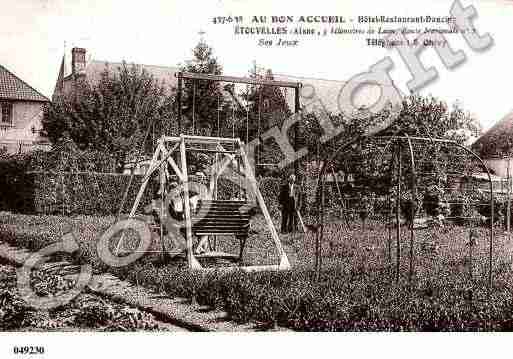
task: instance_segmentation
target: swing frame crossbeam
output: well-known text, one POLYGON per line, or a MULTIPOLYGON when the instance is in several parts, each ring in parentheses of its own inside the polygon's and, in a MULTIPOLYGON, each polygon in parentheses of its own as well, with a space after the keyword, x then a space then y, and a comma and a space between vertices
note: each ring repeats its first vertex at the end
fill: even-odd
POLYGON ((244 77, 217 75, 199 73, 185 72, 179 72, 174 75, 179 79, 180 84, 180 79, 193 80, 204 80, 220 82, 240 83, 244 84, 255 85, 260 85, 282 87, 298 89, 302 88, 302 84, 299 82, 270 80, 254 78, 244 77))
MULTIPOLYGON (((203 80, 205 81, 235 83, 250 85, 265 86, 279 87, 287 89, 291 87, 294 91, 294 114, 298 114, 301 110, 300 101, 300 91, 303 86, 301 82, 272 80, 259 78, 218 75, 187 72, 178 72, 174 74, 177 79, 177 103, 178 105, 177 118, 179 133, 182 133, 182 106, 181 106, 183 91, 183 80, 189 80, 193 82, 193 134, 195 131, 195 124, 194 115, 195 111, 196 85, 197 81, 203 80)), ((294 132, 293 137, 294 148, 296 148, 298 135, 297 131, 298 125, 293 127, 294 132)), ((246 107, 246 142, 249 142, 248 127, 249 115, 246 107)), ((297 176, 298 170, 298 162, 294 162, 294 171, 297 176)), ((227 90, 233 98, 234 97, 233 90, 228 88, 227 90)), ((218 100, 218 134, 219 132, 219 98, 218 100)), ((261 114, 259 113, 259 126, 258 137, 260 137, 260 118, 261 114)), ((257 166, 259 161, 259 153, 257 150, 257 166)), ((259 111, 261 106, 259 102, 259 111)))
MULTIPOLYGON (((217 180, 233 161, 237 162, 233 172, 239 171, 239 175, 244 177, 239 185, 245 186, 244 191, 247 200, 238 201, 241 210, 248 209, 255 203, 261 210, 278 254, 279 264, 272 265, 215 267, 215 270, 229 270, 234 269, 246 271, 262 271, 285 270, 290 269, 290 265, 263 197, 260 191, 250 162, 246 154, 243 142, 237 138, 207 137, 201 136, 181 135, 180 137, 162 136, 158 141, 148 170, 142 182, 128 217, 134 218, 151 177, 156 173, 159 177, 159 184, 162 191, 166 185, 166 173, 170 168, 178 178, 180 184, 183 190, 183 202, 185 225, 185 254, 189 269, 196 270, 210 270, 214 268, 203 267, 198 260, 204 256, 222 258, 229 254, 212 251, 210 255, 200 254, 195 254, 193 248, 193 235, 198 235, 198 246, 201 241, 197 232, 194 227, 190 203, 190 184, 187 166, 186 152, 190 150, 185 144, 196 145, 207 144, 216 145, 216 156, 223 154, 221 161, 217 161, 212 168, 208 197, 221 203, 226 203, 234 201, 218 201, 215 193, 217 186, 217 180), (226 151, 221 143, 233 144, 234 151, 226 151), (176 162, 173 155, 178 151, 176 162), (171 145, 169 150, 166 145, 171 145)), ((246 239, 241 240, 241 252, 239 257, 242 258, 242 250, 246 239)), ((119 252, 123 236, 118 243, 116 252, 119 252)), ((161 228, 160 239, 163 249, 163 232, 161 228)), ((195 148, 199 151, 209 152, 208 149, 195 148)), ((161 219, 164 209, 161 204, 161 219)), ((211 234, 215 237, 222 234, 211 234)), ((170 170, 169 175, 173 175, 170 170)))

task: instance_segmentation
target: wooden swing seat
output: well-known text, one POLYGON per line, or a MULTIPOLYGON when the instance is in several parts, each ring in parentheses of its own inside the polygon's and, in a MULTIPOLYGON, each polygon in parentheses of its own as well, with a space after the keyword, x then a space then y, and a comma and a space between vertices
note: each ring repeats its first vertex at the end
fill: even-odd
POLYGON ((198 211, 191 216, 192 224, 192 233, 197 236, 213 235, 220 236, 227 236, 232 235, 238 238, 247 238, 250 226, 250 209, 252 208, 247 201, 223 200, 201 200, 198 211))
POLYGON ((207 259, 209 258, 214 259, 220 259, 233 260, 237 261, 240 260, 240 256, 238 254, 234 254, 225 252, 217 251, 209 251, 211 252, 207 252, 199 254, 195 254, 196 259, 207 259))

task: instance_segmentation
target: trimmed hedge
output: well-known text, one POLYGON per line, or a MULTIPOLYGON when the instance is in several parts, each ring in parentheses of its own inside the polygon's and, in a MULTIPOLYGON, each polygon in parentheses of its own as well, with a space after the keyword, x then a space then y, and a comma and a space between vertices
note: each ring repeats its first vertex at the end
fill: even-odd
MULTIPOLYGON (((85 172, 74 173, 66 172, 33 172, 26 175, 32 180, 26 184, 32 187, 34 203, 33 212, 39 214, 58 214, 69 215, 86 214, 103 215, 116 214, 119 208, 125 190, 129 182, 130 176, 120 174, 85 172)), ((128 198, 134 199, 141 184, 142 176, 134 176, 128 198)), ((142 199, 140 208, 151 202, 151 188, 148 186, 142 199)), ((133 201, 126 201, 123 211, 129 211, 133 201)))
MULTIPOLYGON (((123 195, 130 180, 130 175, 110 173, 82 172, 53 172, 49 171, 25 172, 21 165, 18 171, 10 170, 11 176, 1 176, 0 183, 0 209, 23 213, 71 215, 107 215, 116 214, 119 209, 123 195)), ((279 179, 273 178, 262 178, 259 185, 270 211, 274 215, 278 210, 279 179)), ((128 199, 124 204, 123 212, 129 212, 143 179, 143 175, 135 175, 128 194, 128 199)), ((233 195, 236 185, 226 179, 220 178, 218 184, 218 195, 220 199, 230 199, 233 195)), ((152 183, 147 186, 140 205, 140 209, 151 202, 152 190, 152 183)), ((208 185, 208 179, 191 176, 191 180, 208 185)))

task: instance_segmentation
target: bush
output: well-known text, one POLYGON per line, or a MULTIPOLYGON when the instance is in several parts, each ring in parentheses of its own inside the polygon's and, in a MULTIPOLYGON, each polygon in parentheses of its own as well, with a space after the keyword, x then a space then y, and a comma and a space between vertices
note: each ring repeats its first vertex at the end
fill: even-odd
POLYGON ((18 155, 0 155, 0 210, 20 210, 29 211, 33 210, 32 185, 30 176, 26 174, 30 161, 30 157, 24 154, 18 155))
POLYGON ((410 192, 402 193, 401 199, 400 206, 401 215, 406 219, 407 223, 413 223, 414 219, 419 207, 419 198, 410 192))

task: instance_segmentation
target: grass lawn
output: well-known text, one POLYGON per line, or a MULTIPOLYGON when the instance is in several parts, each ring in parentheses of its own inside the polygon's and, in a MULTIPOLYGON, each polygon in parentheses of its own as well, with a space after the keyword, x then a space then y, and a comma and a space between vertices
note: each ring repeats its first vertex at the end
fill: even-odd
MULTIPOLYGON (((476 243, 472 248, 472 262, 469 257, 470 251, 468 232, 464 227, 453 225, 416 231, 414 242, 414 276, 410 284, 408 280, 410 242, 409 231, 403 227, 399 283, 395 281, 396 246, 395 230, 392 234, 391 261, 388 256, 388 232, 385 225, 369 222, 364 232, 356 222, 348 230, 343 224, 335 222, 326 226, 322 250, 323 269, 318 281, 313 274, 315 235, 311 233, 284 236, 282 240, 294 269, 285 273, 226 273, 214 272, 207 275, 189 272, 169 263, 155 263, 156 255, 147 255, 128 268, 109 268, 99 262, 95 252, 96 241, 104 230, 113 222, 113 218, 40 216, 2 215, 0 219, 0 233, 4 240, 32 249, 38 249, 57 240, 71 227, 82 247, 76 260, 92 262, 97 270, 113 272, 121 277, 175 296, 193 296, 201 303, 225 309, 234 320, 242 322, 252 320, 283 325, 300 330, 369 330, 373 331, 422 330, 513 330, 513 286, 511 245, 501 232, 496 231, 493 252, 493 286, 489 291, 487 285, 489 244, 486 227, 476 228, 476 243), (472 278, 469 270, 472 263, 472 278)), ((249 237, 244 258, 245 264, 259 264, 276 263, 277 258, 269 235, 263 231, 263 221, 258 217, 251 225, 258 233, 249 237)), ((238 249, 238 243, 228 239, 220 246, 227 250, 238 249)), ((158 249, 159 243, 155 242, 152 249, 158 249)))

